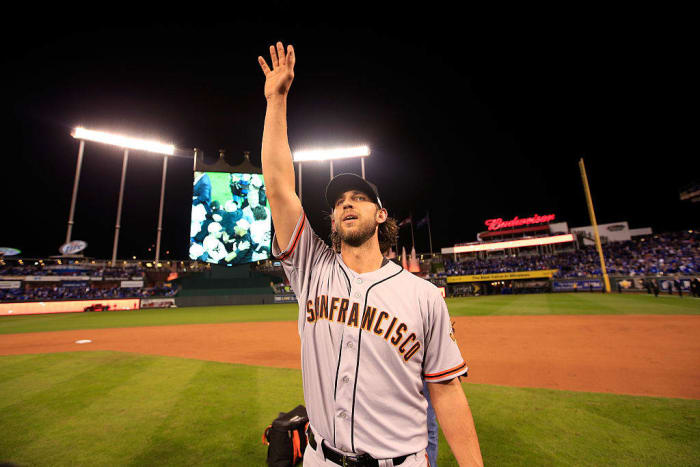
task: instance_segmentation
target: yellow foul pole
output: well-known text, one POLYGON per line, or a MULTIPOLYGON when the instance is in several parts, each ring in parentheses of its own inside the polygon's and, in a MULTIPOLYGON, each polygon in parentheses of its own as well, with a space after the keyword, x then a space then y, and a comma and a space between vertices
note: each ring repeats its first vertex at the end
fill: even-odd
POLYGON ((610 282, 607 273, 604 257, 600 240, 599 232, 597 224, 593 205, 585 169, 583 158, 579 159, 579 166, 586 196, 590 219, 594 230, 595 241, 600 260, 606 293, 611 293, 610 282))

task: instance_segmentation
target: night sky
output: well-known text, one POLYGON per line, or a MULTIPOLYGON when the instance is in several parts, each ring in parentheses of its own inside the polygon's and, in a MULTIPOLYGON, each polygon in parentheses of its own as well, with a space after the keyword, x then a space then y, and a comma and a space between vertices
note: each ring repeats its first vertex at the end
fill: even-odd
MULTIPOLYGON (((268 46, 278 40, 295 45, 297 64, 288 106, 289 136, 292 149, 369 143, 373 153, 366 162, 367 178, 376 183, 390 215, 400 220, 412 213, 415 221, 430 213, 434 249, 475 240, 488 218, 554 214, 571 227, 590 225, 577 160, 584 156, 599 223, 628 221, 631 228, 650 227, 656 232, 698 228, 699 206, 679 200, 679 190, 699 179, 697 141, 688 144, 697 127, 697 107, 692 103, 697 81, 689 31, 681 15, 672 22, 657 12, 595 11, 454 11, 423 6, 424 10, 397 12, 358 7, 355 14, 320 9, 299 12, 276 2, 268 12, 236 11, 169 14, 131 10, 93 18, 63 10, 44 11, 39 19, 27 11, 15 18, 17 28, 3 30, 4 164, 2 190, 4 205, 0 246, 19 248, 27 258, 54 255, 65 238, 78 146, 69 133, 77 125, 163 140, 185 149, 200 147, 210 163, 225 148, 229 163, 241 163, 243 151, 250 151, 253 163, 259 166, 265 104, 258 54, 269 60, 268 46)), ((121 149, 87 142, 72 237, 89 242, 86 256, 111 258, 122 158, 121 149)), ((152 258, 148 248, 155 242, 163 156, 131 151, 129 159, 118 257, 152 258)), ((193 160, 182 157, 169 160, 161 258, 187 258, 193 160)), ((303 170, 303 203, 316 232, 327 238, 323 192, 329 176, 328 163, 306 163, 303 170)), ((361 171, 357 160, 335 162, 335 173, 361 171)), ((427 230, 415 230, 417 251, 428 251, 427 230)), ((410 229, 404 228, 398 245, 410 247, 410 229)))

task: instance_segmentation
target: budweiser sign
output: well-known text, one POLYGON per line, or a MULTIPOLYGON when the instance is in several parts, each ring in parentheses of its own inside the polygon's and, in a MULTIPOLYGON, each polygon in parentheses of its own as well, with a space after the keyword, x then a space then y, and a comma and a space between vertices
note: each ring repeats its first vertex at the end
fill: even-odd
POLYGON ((520 226, 550 222, 556 218, 554 214, 539 216, 541 215, 536 214, 531 217, 523 218, 516 217, 511 220, 504 221, 502 218, 490 219, 485 221, 485 225, 487 226, 489 231, 492 231, 510 227, 516 227, 520 226))

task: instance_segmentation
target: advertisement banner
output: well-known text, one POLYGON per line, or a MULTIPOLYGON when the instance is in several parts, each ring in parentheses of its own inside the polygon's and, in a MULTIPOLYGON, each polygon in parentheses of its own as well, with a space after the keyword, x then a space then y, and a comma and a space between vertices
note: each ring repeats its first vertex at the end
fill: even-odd
POLYGON ((176 308, 175 298, 146 298, 141 300, 141 308, 176 308))
POLYGON ((552 269, 550 270, 545 270, 527 271, 504 273, 500 273, 477 275, 473 275, 451 276, 447 277, 447 283, 477 282, 486 281, 527 279, 536 278, 552 278, 557 269, 552 269))
POLYGON ((275 295, 274 298, 274 303, 296 303, 297 301, 296 296, 293 294, 287 294, 283 295, 275 295))
POLYGON ((21 251, 17 249, 8 247, 0 247, 0 256, 12 256, 17 255, 21 253, 21 251))
POLYGON ((21 288, 21 281, 0 281, 0 289, 16 289, 21 288))
POLYGON ((552 290, 556 292, 560 292, 564 291, 568 292, 575 291, 602 291, 603 287, 603 284, 601 280, 593 279, 588 280, 581 280, 559 281, 554 281, 552 285, 552 290))
POLYGON ((86 281, 65 281, 60 284, 64 287, 89 287, 89 283, 86 281))
MULTIPOLYGON (((57 282, 61 280, 61 276, 26 276, 22 279, 28 282, 57 282)), ((68 278, 71 279, 73 278, 68 278)))
POLYGON ((87 281, 92 280, 91 276, 64 276, 50 275, 38 276, 24 276, 23 280, 30 282, 48 282, 71 281, 87 281))
POLYGON ((87 243, 83 241, 79 240, 75 240, 64 244, 59 247, 59 252, 63 255, 71 255, 76 254, 82 251, 87 247, 87 243))
MULTIPOLYGON (((677 287, 674 280, 670 280, 660 279, 658 282, 662 291, 669 293, 672 291, 677 291, 677 287)), ((682 291, 690 291, 691 280, 685 279, 681 279, 680 282, 682 291)))
POLYGON ((143 280, 135 281, 136 280, 132 280, 128 281, 121 281, 120 286, 122 288, 142 288, 144 283, 143 284, 143 280))

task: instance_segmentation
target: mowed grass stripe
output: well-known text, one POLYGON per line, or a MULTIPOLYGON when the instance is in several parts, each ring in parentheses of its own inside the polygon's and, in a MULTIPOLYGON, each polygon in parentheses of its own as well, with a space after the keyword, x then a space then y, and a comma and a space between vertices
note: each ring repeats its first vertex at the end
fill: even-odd
POLYGON ((697 465, 696 451, 700 446, 700 401, 587 393, 539 389, 467 384, 465 390, 475 417, 485 459, 495 465, 661 465, 697 465))
POLYGON ((40 399, 46 394, 51 394, 55 385, 64 383, 74 380, 84 374, 89 378, 99 366, 105 365, 102 357, 97 357, 92 353, 81 359, 64 358, 62 354, 56 354, 22 355, 12 359, 0 359, 0 411, 12 410, 12 404, 19 404, 34 398, 40 399), (32 369, 31 373, 27 372, 28 367, 32 369))
MULTIPOLYGON (((107 356, 91 355, 84 359, 65 354, 46 355, 55 361, 61 360, 75 362, 72 372, 66 369, 66 373, 63 378, 57 378, 52 381, 46 379, 46 375, 27 364, 25 381, 29 390, 36 385, 45 385, 45 389, 35 393, 29 397, 7 406, 0 413, 0 424, 3 428, 3 460, 12 459, 19 464, 47 461, 53 456, 58 463, 57 453, 63 452, 80 439, 65 439, 73 436, 66 425, 71 418, 97 399, 101 399, 130 376, 141 371, 143 367, 154 363, 149 358, 125 358, 117 353, 107 356), (30 449, 26 449, 29 445, 40 446, 30 449), (32 456, 24 455, 28 451, 32 456)), ((99 426, 95 425, 92 431, 99 430, 99 426)), ((12 357, 2 357, 11 361, 12 357)), ((22 391, 22 387, 15 390, 22 391)))
POLYGON ((568 314, 700 314, 700 299, 691 297, 663 296, 656 297, 646 294, 609 294, 581 292, 577 293, 517 295, 450 298, 446 299, 451 316, 496 316, 568 314))
POLYGON ((131 460, 130 465, 263 465, 266 451, 261 442, 262 431, 282 410, 287 411, 303 402, 299 370, 272 370, 267 368, 217 363, 207 363, 190 381, 168 417, 160 425, 151 438, 150 445, 131 460))
MULTIPOLYGON (((0 460, 23 465, 265 465, 266 447, 259 442, 263 429, 282 411, 290 410, 302 401, 301 375, 299 371, 109 352, 59 354, 62 359, 74 361, 72 378, 54 382, 53 389, 11 405, 11 410, 0 411, 3 438, 0 442, 0 460), (90 379, 79 369, 84 360, 103 362, 98 368, 90 371, 90 379)), ((463 387, 471 405, 486 465, 609 465, 698 465, 696 453, 700 451, 700 401, 584 393, 539 389, 506 387, 464 383, 463 387)), ((25 360, 28 386, 47 376, 39 363, 25 360)), ((440 466, 452 466, 456 463, 443 436, 440 446, 440 466)), ((1 365, 19 361, 23 356, 0 356, 1 365)))
POLYGON ((96 353, 89 357, 76 358, 70 354, 59 354, 67 360, 81 361, 85 359, 99 360, 102 364, 89 371, 76 371, 73 377, 56 384, 20 404, 15 404, 7 409, 8 419, 0 415, 0 424, 13 434, 4 440, 13 448, 8 454, 19 464, 64 465, 105 465, 123 462, 132 452, 149 443, 150 433, 156 428, 158 421, 167 415, 185 382, 202 362, 195 361, 155 359, 116 353, 96 353), (15 426, 23 422, 26 426, 15 426))
MULTIPOLYGON (((74 313, 30 316, 0 316, 0 334, 123 327, 268 321, 293 321, 297 319, 298 307, 295 303, 274 305, 256 305, 213 307, 189 307, 185 308, 130 311, 116 311, 92 313, 74 313)), ((446 299, 451 316, 483 316, 575 314, 700 314, 700 299, 690 297, 682 298, 667 295, 658 297, 644 294, 605 294, 583 293, 515 295, 451 298, 446 299)))

